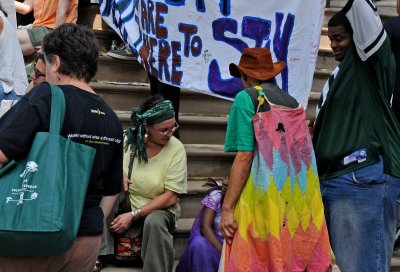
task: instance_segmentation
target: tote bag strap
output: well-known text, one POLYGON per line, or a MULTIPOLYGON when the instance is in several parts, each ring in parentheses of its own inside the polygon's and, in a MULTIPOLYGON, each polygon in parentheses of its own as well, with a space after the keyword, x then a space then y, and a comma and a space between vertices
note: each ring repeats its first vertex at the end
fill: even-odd
POLYGON ((61 89, 57 86, 49 83, 49 84, 51 88, 52 95, 51 106, 51 110, 50 127, 49 132, 52 134, 60 134, 61 128, 64 120, 66 104, 65 106, 65 98, 63 93, 61 89))
POLYGON ((265 112, 270 110, 269 101, 266 97, 264 91, 264 89, 259 86, 254 86, 256 87, 253 87, 245 89, 246 93, 247 92, 251 99, 253 103, 255 112, 256 114, 260 112, 265 112), (268 103, 264 103, 266 99, 268 103))

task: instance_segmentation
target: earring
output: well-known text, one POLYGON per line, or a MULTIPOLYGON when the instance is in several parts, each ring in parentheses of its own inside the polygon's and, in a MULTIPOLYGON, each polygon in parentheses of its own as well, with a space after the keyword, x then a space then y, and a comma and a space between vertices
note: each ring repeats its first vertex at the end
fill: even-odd
POLYGON ((147 130, 144 135, 143 142, 146 144, 148 140, 149 136, 147 130))
POLYGON ((57 73, 57 79, 60 80, 61 80, 61 78, 58 72, 57 73))

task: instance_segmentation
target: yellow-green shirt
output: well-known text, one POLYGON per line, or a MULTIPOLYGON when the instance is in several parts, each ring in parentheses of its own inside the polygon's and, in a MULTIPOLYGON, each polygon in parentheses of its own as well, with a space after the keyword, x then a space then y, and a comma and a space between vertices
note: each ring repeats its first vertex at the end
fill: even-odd
MULTIPOLYGON (((187 192, 187 161, 185 148, 179 140, 172 136, 168 143, 163 147, 159 154, 149 159, 148 158, 148 163, 141 162, 137 159, 134 160, 131 179, 132 183, 129 187, 130 201, 133 210, 141 207, 163 193, 165 189, 181 194, 187 192)), ((171 212, 178 218, 180 214, 179 202, 167 209, 171 212)), ((130 150, 124 153, 124 173, 128 173, 128 169, 130 150)))

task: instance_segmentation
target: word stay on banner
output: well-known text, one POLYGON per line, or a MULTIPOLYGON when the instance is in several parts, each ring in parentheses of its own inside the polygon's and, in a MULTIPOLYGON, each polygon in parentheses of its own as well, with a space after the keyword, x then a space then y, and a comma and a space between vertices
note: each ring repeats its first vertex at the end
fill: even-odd
POLYGON ((229 63, 238 63, 243 49, 249 47, 269 47, 275 61, 283 61, 288 65, 276 78, 278 85, 297 99, 306 108, 318 52, 325 0, 293 1, 275 1, 255 0, 241 1, 221 0, 217 1, 197 0, 166 0, 162 1, 144 0, 100 0, 100 11, 105 22, 112 27, 137 55, 138 60, 146 70, 163 82, 179 87, 232 100, 243 87, 240 80, 229 75, 229 63))

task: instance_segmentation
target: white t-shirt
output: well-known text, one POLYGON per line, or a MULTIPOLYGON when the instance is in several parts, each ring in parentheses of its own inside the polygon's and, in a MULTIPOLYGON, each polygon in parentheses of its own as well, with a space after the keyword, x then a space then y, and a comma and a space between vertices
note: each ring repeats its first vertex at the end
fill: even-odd
POLYGON ((3 12, 0 11, 0 16, 3 21, 3 30, 0 35, 0 80, 3 84, 4 92, 8 93, 14 90, 17 95, 21 96, 25 94, 28 85, 27 76, 25 69, 24 61, 20 45, 18 40, 16 34, 15 28, 13 28, 5 16, 3 12))

